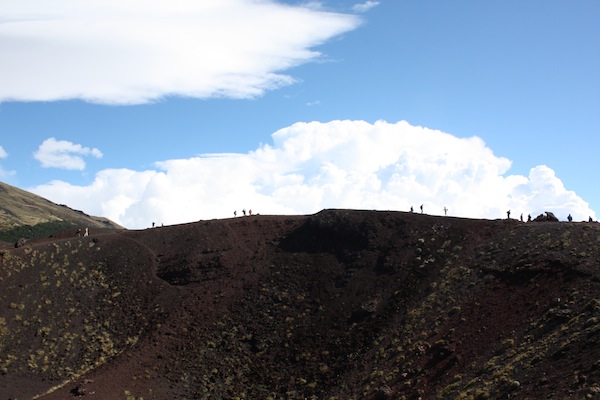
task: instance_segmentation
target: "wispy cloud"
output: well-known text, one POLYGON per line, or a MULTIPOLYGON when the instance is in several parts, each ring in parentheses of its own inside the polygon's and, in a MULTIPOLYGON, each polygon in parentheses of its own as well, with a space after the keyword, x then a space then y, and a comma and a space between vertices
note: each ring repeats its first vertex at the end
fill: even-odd
POLYGON ((361 21, 355 16, 316 10, 301 6, 290 6, 271 1, 239 0, 180 0, 172 3, 159 0, 91 0, 83 3, 77 0, 8 0, 3 3, 0 12, 0 51, 4 56, 0 65, 0 101, 48 101, 64 99, 81 99, 91 102, 118 104, 132 104, 150 102, 166 96, 251 98, 273 89, 294 83, 294 78, 282 72, 292 67, 319 58, 320 53, 312 48, 333 37, 357 27, 361 21))
MULTIPOLYGON (((14 171, 10 171, 4 170, 2 166, 0 164, 0 177, 3 178, 15 175, 17 173, 14 171)), ((8 153, 6 152, 2 146, 0 146, 0 159, 4 159, 8 157, 8 153)))
POLYGON ((12 170, 5 170, 1 165, 0 167, 0 177, 5 178, 16 175, 16 171, 12 170))
POLYGON ((312 1, 308 1, 300 2, 299 5, 308 9, 320 11, 321 10, 325 10, 325 7, 321 1, 312 1))
POLYGON ((410 125, 406 122, 391 123, 380 121, 373 124, 362 121, 332 121, 327 123, 315 122, 295 124, 273 133, 273 145, 264 145, 246 154, 219 154, 158 162, 156 169, 147 171, 117 170, 102 170, 90 186, 77 186, 58 181, 32 188, 33 192, 59 203, 64 203, 91 214, 105 216, 130 228, 147 227, 153 220, 170 224, 212 218, 233 217, 233 210, 250 209, 265 214, 298 214, 313 213, 325 208, 347 208, 405 210, 423 204, 426 213, 442 215, 444 206, 450 210, 449 215, 482 218, 503 218, 509 208, 515 217, 522 213, 536 215, 549 209, 562 219, 570 212, 575 219, 584 219, 593 214, 587 203, 571 191, 567 190, 551 168, 543 165, 532 167, 528 176, 507 175, 511 165, 510 160, 497 156, 477 137, 459 138, 443 132, 410 125))
POLYGON ((45 140, 34 154, 34 158, 39 161, 44 168, 57 168, 71 170, 84 170, 86 165, 83 156, 92 156, 100 159, 103 155, 100 150, 93 148, 83 147, 79 144, 75 144, 69 141, 61 140, 57 140, 53 137, 45 140))
POLYGON ((359 13, 363 13, 379 5, 379 1, 373 1, 369 0, 364 3, 356 4, 352 7, 353 11, 359 13))

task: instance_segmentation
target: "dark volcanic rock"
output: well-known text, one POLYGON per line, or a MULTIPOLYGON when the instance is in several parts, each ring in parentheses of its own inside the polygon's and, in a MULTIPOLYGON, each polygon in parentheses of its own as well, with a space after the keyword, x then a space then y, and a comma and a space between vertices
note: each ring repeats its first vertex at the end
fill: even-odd
POLYGON ((328 210, 309 216, 257 216, 209 221, 137 231, 93 231, 88 239, 70 235, 30 241, 25 247, 0 252, 0 393, 6 398, 68 399, 75 397, 106 399, 268 399, 577 398, 593 397, 600 379, 600 286, 599 225, 584 223, 526 224, 510 220, 475 220, 395 212, 328 210))

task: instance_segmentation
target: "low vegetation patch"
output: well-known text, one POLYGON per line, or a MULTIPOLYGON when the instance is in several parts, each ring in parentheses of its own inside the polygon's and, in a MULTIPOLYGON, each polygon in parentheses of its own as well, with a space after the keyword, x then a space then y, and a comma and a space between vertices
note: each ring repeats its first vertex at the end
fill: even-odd
POLYGON ((74 227, 73 223, 66 221, 53 221, 51 222, 42 223, 31 226, 29 225, 20 226, 4 230, 0 230, 0 241, 13 243, 22 238, 30 240, 35 239, 48 237, 69 228, 74 227))

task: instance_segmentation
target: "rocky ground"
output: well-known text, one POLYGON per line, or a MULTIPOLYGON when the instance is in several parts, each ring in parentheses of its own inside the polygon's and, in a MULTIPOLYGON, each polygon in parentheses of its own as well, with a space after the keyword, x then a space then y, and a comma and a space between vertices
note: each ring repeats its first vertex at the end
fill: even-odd
POLYGON ((513 220, 475 220, 397 212, 327 210, 311 216, 251 216, 135 231, 92 230, 89 237, 77 239, 74 230, 15 249, 7 247, 0 251, 0 399, 188 399, 575 399, 600 398, 600 225, 595 223, 538 222, 524 223, 513 220))

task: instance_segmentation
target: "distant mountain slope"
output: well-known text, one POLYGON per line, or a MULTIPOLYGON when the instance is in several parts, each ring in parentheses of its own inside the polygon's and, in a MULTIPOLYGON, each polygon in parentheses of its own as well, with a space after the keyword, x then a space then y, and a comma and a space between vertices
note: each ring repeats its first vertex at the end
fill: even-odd
POLYGON ((523 224, 515 220, 478 220, 407 213, 346 210, 327 210, 311 216, 256 216, 206 221, 142 230, 93 230, 89 237, 62 236, 31 241, 22 248, 0 250, 0 399, 68 400, 75 399, 211 400, 216 399, 330 400, 505 399, 599 399, 600 383, 600 223, 535 222, 523 224))
POLYGON ((105 218, 90 216, 80 211, 74 210, 65 205, 59 205, 34 194, 0 182, 0 231, 5 231, 22 226, 33 226, 44 223, 63 222, 67 222, 73 225, 80 225, 92 228, 102 228, 123 229, 119 225, 105 218))

